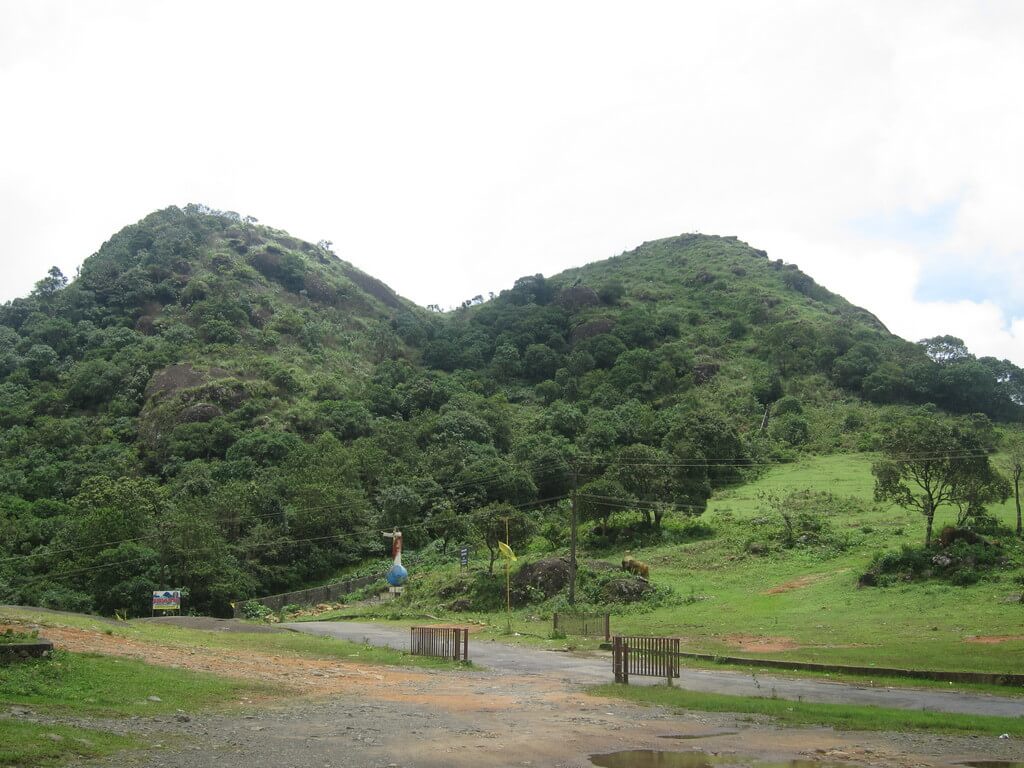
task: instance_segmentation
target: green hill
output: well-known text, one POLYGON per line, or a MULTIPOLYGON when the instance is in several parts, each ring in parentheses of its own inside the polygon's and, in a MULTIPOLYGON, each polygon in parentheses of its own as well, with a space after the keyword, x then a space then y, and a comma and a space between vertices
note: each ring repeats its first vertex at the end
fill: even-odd
POLYGON ((0 306, 0 600, 79 610, 145 612, 149 589, 180 585, 198 610, 225 612, 231 599, 304 586, 381 555, 380 528, 401 525, 411 546, 468 539, 493 542, 493 521, 507 514, 522 522, 522 535, 544 531, 557 543, 565 518, 556 506, 576 477, 595 497, 616 501, 590 505, 596 518, 632 504, 656 536, 664 514, 700 514, 713 490, 749 481, 763 467, 809 453, 872 450, 882 424, 910 405, 931 403, 951 413, 979 413, 1001 422, 1021 419, 1024 372, 1006 361, 974 358, 952 337, 915 345, 890 334, 872 315, 822 288, 805 274, 732 238, 688 235, 645 244, 633 252, 551 277, 524 277, 490 301, 475 300, 448 314, 420 309, 329 251, 231 214, 190 206, 157 212, 111 237, 69 283, 55 270, 27 297, 0 306))

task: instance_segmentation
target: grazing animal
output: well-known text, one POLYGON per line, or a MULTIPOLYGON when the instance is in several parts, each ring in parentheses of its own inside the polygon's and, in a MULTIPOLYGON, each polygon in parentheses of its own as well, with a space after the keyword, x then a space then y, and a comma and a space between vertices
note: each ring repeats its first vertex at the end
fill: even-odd
POLYGON ((623 558, 621 566, 624 571, 629 572, 648 580, 649 578, 649 565, 635 559, 632 555, 627 552, 623 558))

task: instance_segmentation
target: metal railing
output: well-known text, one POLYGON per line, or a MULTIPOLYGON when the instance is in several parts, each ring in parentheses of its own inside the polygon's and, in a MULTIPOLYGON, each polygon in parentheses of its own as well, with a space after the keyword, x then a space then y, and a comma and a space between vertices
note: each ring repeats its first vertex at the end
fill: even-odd
MULTIPOLYGON (((280 611, 284 606, 291 605, 307 606, 336 601, 341 597, 379 581, 383 582, 382 577, 378 575, 372 575, 307 589, 267 596, 260 598, 252 598, 255 602, 259 603, 274 611, 280 611)), ((243 607, 247 600, 239 600, 234 605, 234 616, 237 618, 243 615, 243 607)))
POLYGON ((613 640, 613 670, 616 682, 628 684, 630 675, 664 677, 670 685, 672 680, 679 677, 679 656, 680 642, 678 638, 656 637, 631 637, 615 636, 613 640))
POLYGON ((410 627, 410 652, 414 655, 421 655, 452 659, 456 661, 468 661, 468 642, 469 632, 468 628, 454 627, 410 627))

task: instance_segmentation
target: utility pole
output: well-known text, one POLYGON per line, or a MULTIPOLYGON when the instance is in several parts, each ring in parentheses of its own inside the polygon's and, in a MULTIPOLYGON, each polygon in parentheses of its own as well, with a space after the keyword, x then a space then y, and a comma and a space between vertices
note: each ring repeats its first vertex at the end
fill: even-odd
POLYGON ((571 464, 573 475, 573 489, 571 499, 571 539, 570 562, 570 577, 569 584, 568 601, 570 605, 575 605, 575 591, 577 571, 577 531, 578 517, 577 502, 578 472, 575 460, 571 464))

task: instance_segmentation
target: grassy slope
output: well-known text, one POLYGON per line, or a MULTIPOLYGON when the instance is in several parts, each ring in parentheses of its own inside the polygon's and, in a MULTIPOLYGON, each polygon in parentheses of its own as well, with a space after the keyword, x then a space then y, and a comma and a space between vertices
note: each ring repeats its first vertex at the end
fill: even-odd
POLYGON ((275 633, 239 633, 193 630, 157 622, 133 621, 100 626, 94 618, 79 615, 39 613, 29 608, 12 607, 0 609, 0 622, 7 618, 38 623, 44 627, 40 634, 45 635, 45 626, 66 626, 93 629, 100 628, 114 635, 166 646, 192 649, 201 647, 244 651, 248 650, 269 653, 321 659, 358 659, 360 663, 404 666, 435 667, 452 666, 450 661, 417 656, 385 648, 371 648, 362 644, 289 632, 275 633))
MULTIPOLYGON (((863 519, 835 521, 836 527, 845 525, 857 543, 848 551, 828 560, 801 550, 768 557, 739 557, 729 539, 643 553, 643 557, 652 562, 656 575, 680 592, 708 596, 706 600, 626 619, 618 624, 622 632, 644 629, 653 634, 663 632, 688 636, 690 647, 711 652, 736 652, 722 637, 735 633, 791 638, 807 647, 771 655, 814 661, 902 667, 1017 672, 1024 661, 1024 638, 996 645, 964 644, 964 638, 976 635, 1020 635, 1024 613, 1020 607, 1001 602, 1014 588, 1006 578, 963 588, 935 583, 893 588, 856 588, 856 581, 873 552, 921 541, 924 522, 910 513, 890 508, 866 514, 863 519), (765 595, 766 590, 809 574, 821 578, 810 585, 781 594, 765 595), (875 530, 862 534, 863 525, 875 530)), ((829 488, 836 493, 871 498, 871 478, 867 456, 835 456, 808 459, 796 465, 776 469, 760 481, 710 505, 712 519, 730 513, 740 523, 758 514, 757 489, 829 488)), ((1010 504, 993 510, 1009 522, 1010 504)), ((947 509, 936 523, 947 522, 951 514, 947 509)))
MULTIPOLYGON (((137 660, 57 651, 53 659, 0 666, 0 704, 26 706, 37 712, 55 716, 104 717, 147 716, 230 706, 258 697, 286 695, 284 691, 272 685, 180 669, 146 664, 137 660), (158 696, 161 701, 150 701, 149 696, 158 696)), ((452 662, 330 639, 293 634, 242 634, 205 632, 146 622, 101 625, 91 617, 42 613, 25 608, 0 609, 0 621, 30 621, 44 626, 64 626, 107 631, 111 634, 166 647, 205 647, 290 656, 357 661, 364 664, 409 665, 425 667, 453 667, 452 662)), ((44 725, 0 719, 0 766, 51 766, 73 757, 93 757, 144 746, 140 741, 86 728, 44 725)))
POLYGON ((58 765, 73 757, 86 758, 96 758, 127 749, 140 748, 144 746, 139 740, 92 729, 42 724, 0 718, 0 766, 31 766, 39 768, 58 765))
POLYGON ((278 693, 277 689, 272 686, 208 674, 146 664, 132 659, 56 651, 54 659, 24 662, 0 668, 0 696, 6 702, 27 706, 35 710, 58 714, 65 713, 94 716, 122 716, 164 714, 183 709, 190 710, 236 702, 243 697, 278 693), (161 701, 150 701, 149 696, 157 696, 161 701))
MULTIPOLYGON (((809 458, 771 469, 758 481, 714 497, 704 519, 715 527, 715 537, 693 543, 634 550, 635 556, 650 564, 653 582, 670 585, 684 602, 641 613, 628 611, 612 618, 615 633, 683 636, 686 649, 724 655, 788 659, 869 666, 1018 673, 1024 666, 1024 607, 1003 602, 1021 589, 1010 580, 1021 564, 973 586, 963 587, 934 582, 887 588, 857 588, 857 579, 876 552, 919 543, 923 538, 923 519, 900 509, 866 504, 862 515, 830 522, 850 539, 851 547, 835 556, 798 548, 755 557, 743 549, 753 530, 748 521, 763 514, 757 495, 761 490, 790 491, 813 487, 870 501, 873 490, 868 455, 835 455, 809 458), (778 652, 741 651, 726 638, 736 635, 789 639, 802 647, 778 652), (1005 635, 1019 638, 993 645, 963 642, 976 635, 1005 635), (764 594, 772 588, 810 575, 810 584, 779 594, 764 594)), ((550 613, 543 608, 533 607, 514 612, 515 628, 529 635, 518 640, 563 646, 566 641, 544 641, 550 634, 550 613)), ((505 622, 502 614, 470 613, 450 617, 489 622, 495 637, 505 622)), ((445 616, 439 599, 423 596, 407 609, 445 616)), ((990 510, 1009 525, 1015 516, 1012 500, 990 510)), ((400 618, 398 604, 361 612, 400 618)), ((442 583, 442 573, 414 573, 412 579, 442 583)), ((953 519, 953 512, 943 509, 936 519, 937 528, 953 519)), ((596 553, 615 563, 621 556, 621 551, 596 553)), ((587 648, 597 642, 571 638, 572 644, 587 648)), ((453 575, 457 564, 438 569, 453 575)))

